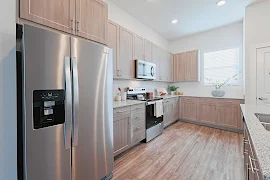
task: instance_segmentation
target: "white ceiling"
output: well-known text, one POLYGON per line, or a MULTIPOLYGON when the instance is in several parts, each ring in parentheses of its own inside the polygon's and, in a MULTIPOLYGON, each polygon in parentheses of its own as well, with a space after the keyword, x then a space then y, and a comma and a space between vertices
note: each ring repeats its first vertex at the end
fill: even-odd
POLYGON ((243 19, 246 6, 250 4, 253 0, 227 0, 227 2, 224 6, 218 7, 216 5, 217 0, 151 0, 153 1, 145 0, 112 0, 115 4, 127 12, 153 30, 170 41, 189 35, 205 31, 239 21, 243 19), (171 24, 171 20, 178 19, 178 24, 171 24))

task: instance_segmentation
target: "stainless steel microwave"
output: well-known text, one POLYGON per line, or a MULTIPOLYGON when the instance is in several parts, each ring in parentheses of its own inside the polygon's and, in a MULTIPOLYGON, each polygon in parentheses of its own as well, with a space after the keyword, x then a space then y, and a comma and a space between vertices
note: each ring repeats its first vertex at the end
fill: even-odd
POLYGON ((152 80, 156 79, 156 65, 152 63, 141 60, 135 60, 135 74, 136 72, 135 77, 138 79, 145 79, 152 80))

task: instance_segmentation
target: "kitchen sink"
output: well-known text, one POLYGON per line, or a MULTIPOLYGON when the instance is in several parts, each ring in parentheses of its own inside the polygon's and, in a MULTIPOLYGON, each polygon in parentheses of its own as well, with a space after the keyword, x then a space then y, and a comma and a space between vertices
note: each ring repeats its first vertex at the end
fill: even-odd
POLYGON ((270 114, 267 114, 255 113, 255 115, 259 120, 266 130, 270 131, 270 114))

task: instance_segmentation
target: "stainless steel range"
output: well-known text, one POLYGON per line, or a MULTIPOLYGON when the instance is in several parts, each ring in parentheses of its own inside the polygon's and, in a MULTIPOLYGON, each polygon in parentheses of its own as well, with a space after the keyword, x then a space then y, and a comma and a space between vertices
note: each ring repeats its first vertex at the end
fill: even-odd
POLYGON ((156 102, 162 100, 163 98, 158 97, 154 97, 151 99, 147 99, 146 96, 146 89, 144 88, 132 88, 128 91, 127 95, 128 99, 144 101, 146 102, 146 142, 148 142, 163 133, 164 130, 163 115, 159 117, 158 118, 155 114, 156 102))

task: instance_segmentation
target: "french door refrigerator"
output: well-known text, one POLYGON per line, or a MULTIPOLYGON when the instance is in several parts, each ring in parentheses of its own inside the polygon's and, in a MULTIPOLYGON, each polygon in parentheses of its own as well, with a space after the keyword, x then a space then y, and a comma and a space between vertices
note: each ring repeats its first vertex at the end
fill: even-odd
POLYGON ((86 40, 76 38, 66 35, 45 30, 27 25, 24 25, 22 39, 22 82, 23 86, 22 90, 23 114, 23 150, 24 180, 94 180, 109 179, 112 177, 113 165, 113 120, 112 87, 113 80, 112 63, 112 57, 110 49, 105 46, 86 40))

